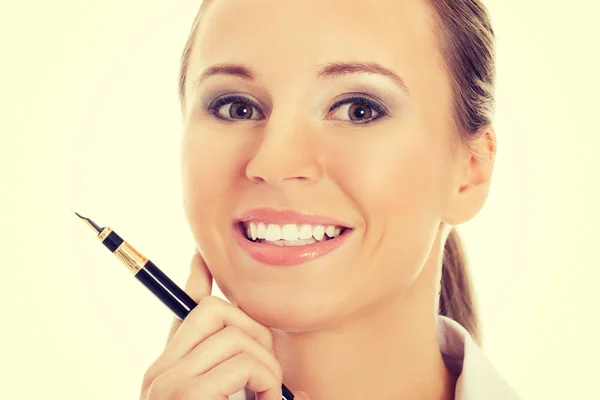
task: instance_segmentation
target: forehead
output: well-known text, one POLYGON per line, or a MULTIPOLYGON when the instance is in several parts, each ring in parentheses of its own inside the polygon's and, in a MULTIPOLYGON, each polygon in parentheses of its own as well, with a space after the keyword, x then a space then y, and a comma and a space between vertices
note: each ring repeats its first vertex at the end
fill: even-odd
POLYGON ((192 64, 211 64, 223 62, 243 62, 252 65, 266 73, 270 67, 275 70, 271 73, 304 67, 313 71, 316 64, 338 61, 374 61, 391 68, 410 81, 411 69, 418 69, 437 63, 438 51, 432 27, 433 21, 430 10, 424 0, 304 0, 300 1, 264 0, 211 0, 203 16, 197 33, 193 54, 192 64))

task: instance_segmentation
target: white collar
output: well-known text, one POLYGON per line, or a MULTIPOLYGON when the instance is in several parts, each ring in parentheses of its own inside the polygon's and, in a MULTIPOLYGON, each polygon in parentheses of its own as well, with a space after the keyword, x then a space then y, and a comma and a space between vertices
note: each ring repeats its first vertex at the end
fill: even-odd
POLYGON ((465 328, 455 321, 443 316, 438 316, 438 336, 441 352, 447 367, 452 373, 458 376, 455 394, 455 400, 520 400, 519 396, 503 379, 484 355, 482 351, 475 343, 465 328))

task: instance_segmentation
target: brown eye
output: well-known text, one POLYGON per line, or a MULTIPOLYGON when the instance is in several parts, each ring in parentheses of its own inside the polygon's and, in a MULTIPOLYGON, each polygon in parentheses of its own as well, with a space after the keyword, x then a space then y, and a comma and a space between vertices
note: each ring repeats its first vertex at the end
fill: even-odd
POLYGON ((356 121, 360 121, 364 119, 368 119, 371 118, 373 112, 372 108, 367 105, 354 103, 349 109, 348 113, 351 120, 356 121))
POLYGON ((215 100, 208 108, 209 113, 220 119, 229 121, 238 120, 240 121, 245 120, 259 120, 263 118, 263 115, 261 111, 255 103, 243 96, 239 96, 228 96, 215 100))
POLYGON ((347 121, 355 125, 368 124, 387 116, 389 114, 384 107, 377 102, 363 96, 356 96, 336 102, 329 110, 330 116, 338 120, 347 121))
POLYGON ((229 116, 234 119, 251 119, 253 112, 252 106, 249 106, 248 104, 240 102, 233 102, 229 108, 229 116))

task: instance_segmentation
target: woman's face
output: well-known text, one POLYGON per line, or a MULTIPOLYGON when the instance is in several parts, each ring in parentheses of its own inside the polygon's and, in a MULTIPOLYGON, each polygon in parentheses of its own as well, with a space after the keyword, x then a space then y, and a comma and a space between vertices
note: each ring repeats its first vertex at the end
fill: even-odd
MULTIPOLYGON (((254 1, 213 0, 200 23, 187 74, 185 131, 182 146, 182 158, 185 210, 197 243, 223 293, 255 319, 269 326, 312 329, 409 289, 428 261, 433 242, 447 211, 459 175, 451 144, 454 134, 450 128, 450 87, 432 28, 432 15, 423 0, 349 2, 344 0, 254 1), (276 256, 259 248, 276 244, 256 244, 239 235, 239 218, 254 209, 307 212, 338 221, 337 225, 349 228, 337 239, 338 247, 314 259, 315 251, 298 255, 298 247, 277 247, 276 256), (212 67, 225 64, 236 66, 197 78, 212 67)), ((282 226, 296 221, 301 233, 303 224, 312 224, 310 232, 314 238, 319 220, 305 220, 292 212, 289 220, 280 215, 252 214, 255 223, 266 222, 282 226)), ((327 241, 307 246, 328 247, 327 241)))

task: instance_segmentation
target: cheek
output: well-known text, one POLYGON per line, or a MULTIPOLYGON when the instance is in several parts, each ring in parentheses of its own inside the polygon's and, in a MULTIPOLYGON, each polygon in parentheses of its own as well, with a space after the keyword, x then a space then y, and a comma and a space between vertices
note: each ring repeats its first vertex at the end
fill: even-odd
POLYGON ((216 224, 224 222, 224 218, 231 218, 231 209, 228 204, 234 196, 233 191, 235 178, 238 174, 239 166, 238 160, 239 154, 238 146, 222 138, 217 134, 200 132, 191 129, 184 133, 181 150, 182 193, 184 208, 188 221, 199 244, 202 245, 202 239, 216 229, 223 230, 216 224))
POLYGON ((338 148, 328 167, 335 170, 334 175, 338 177, 338 182, 352 198, 366 220, 367 228, 373 229, 384 224, 388 218, 409 220, 411 215, 424 212, 430 215, 439 211, 440 174, 442 167, 439 161, 439 149, 431 144, 431 139, 417 132, 406 131, 402 134, 384 135, 374 134, 358 143, 349 144, 343 149, 338 148))
POLYGON ((339 177, 340 184, 352 199, 359 212, 364 218, 365 228, 364 237, 365 259, 363 263, 372 264, 379 272, 369 276, 375 288, 390 285, 396 287, 409 285, 419 273, 429 255, 441 217, 443 166, 440 146, 431 145, 437 140, 423 133, 421 129, 404 129, 399 133, 384 135, 373 135, 358 146, 355 144, 339 152, 335 174, 339 177))
POLYGON ((181 156, 183 198, 186 212, 192 221, 196 220, 204 210, 211 208, 219 196, 223 186, 226 185, 225 181, 216 179, 216 174, 209 173, 213 167, 218 168, 223 166, 214 164, 220 162, 218 158, 213 156, 213 152, 207 151, 208 147, 198 137, 191 134, 186 134, 182 143, 181 156))

